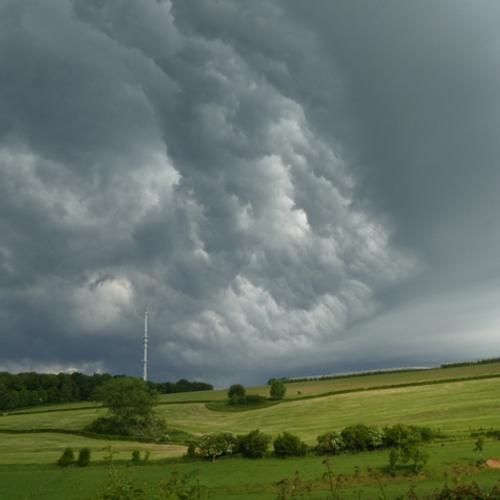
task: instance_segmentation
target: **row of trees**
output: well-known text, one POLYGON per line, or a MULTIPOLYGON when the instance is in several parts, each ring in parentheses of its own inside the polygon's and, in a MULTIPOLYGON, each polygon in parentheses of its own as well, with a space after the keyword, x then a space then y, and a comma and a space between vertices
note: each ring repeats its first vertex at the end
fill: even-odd
MULTIPOLYGON (((254 395, 247 394, 243 385, 239 384, 230 385, 228 392, 229 404, 233 406, 257 406, 267 400, 264 396, 254 395)), ((275 401, 282 400, 286 394, 286 387, 281 380, 276 380, 271 384, 270 393, 270 399, 275 401)))
MULTIPOLYGON (((391 466, 393 470, 398 462, 414 461, 415 468, 426 461, 426 455, 420 445, 433 441, 439 434, 429 428, 410 425, 398 424, 384 428, 370 427, 362 424, 345 427, 342 431, 335 431, 326 433, 317 437, 317 445, 312 451, 319 455, 338 454, 342 452, 354 453, 385 448, 390 449, 390 456, 391 466)), ((274 438, 256 429, 247 434, 238 436, 230 432, 216 433, 211 433, 204 435, 198 446, 200 456, 214 460, 216 457, 238 453, 251 458, 261 458, 266 456, 272 443, 274 455, 278 457, 293 456, 304 456, 308 451, 308 446, 298 437, 286 431, 274 438)))
MULTIPOLYGON (((107 373, 88 375, 77 372, 71 373, 47 374, 32 372, 13 374, 6 372, 0 372, 0 411, 5 411, 48 404, 66 403, 91 400, 93 392, 99 387, 111 380, 122 376, 113 376, 107 373)), ((182 379, 175 383, 168 382, 158 383, 147 381, 149 388, 160 393, 187 392, 213 389, 213 385, 202 382, 192 382, 182 379)))
POLYGON ((273 440, 272 436, 262 433, 258 428, 245 435, 238 436, 230 432, 214 433, 210 433, 203 436, 198 446, 200 456, 214 460, 218 457, 237 453, 241 453, 245 456, 251 458, 262 458, 267 456, 269 448, 272 442, 274 451, 274 455, 278 457, 295 456, 305 456, 307 452, 307 445, 298 437, 287 432, 282 433, 273 440))

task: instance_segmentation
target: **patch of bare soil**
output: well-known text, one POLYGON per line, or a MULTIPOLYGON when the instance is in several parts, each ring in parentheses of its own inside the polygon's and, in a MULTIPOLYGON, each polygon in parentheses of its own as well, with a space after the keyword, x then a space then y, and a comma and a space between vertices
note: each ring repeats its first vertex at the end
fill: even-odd
POLYGON ((500 469, 500 460, 496 459, 488 459, 485 463, 487 467, 494 468, 500 469))

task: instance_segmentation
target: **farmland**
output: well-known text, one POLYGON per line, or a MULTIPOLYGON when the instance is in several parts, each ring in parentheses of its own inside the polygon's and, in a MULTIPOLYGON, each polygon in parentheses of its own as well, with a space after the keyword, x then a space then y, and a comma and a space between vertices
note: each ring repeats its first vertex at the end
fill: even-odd
MULTIPOLYGON (((166 420, 173 435, 181 431, 195 439, 208 432, 230 432, 243 434, 257 428, 273 437, 286 430, 301 437, 310 447, 315 446, 317 435, 358 423, 380 427, 401 423, 432 427, 447 437, 428 447, 431 458, 421 479, 422 491, 442 485, 442 473, 457 463, 463 468, 463 475, 472 474, 486 484, 492 484, 498 476, 498 471, 487 469, 477 470, 474 465, 479 456, 472 451, 474 439, 470 437, 471 430, 481 428, 499 428, 500 363, 434 370, 380 374, 355 377, 288 383, 287 399, 271 407, 238 412, 210 411, 203 402, 225 399, 227 391, 211 391, 163 395, 158 411, 166 420)), ((176 461, 187 450, 184 442, 175 442, 157 445, 127 441, 106 441, 65 433, 79 431, 98 416, 103 416, 107 411, 85 403, 48 407, 33 412, 21 411, 0 417, 0 498, 70 498, 88 499, 106 477, 106 469, 94 465, 87 469, 59 469, 54 465, 65 446, 91 448, 93 464, 103 460, 108 452, 103 449, 110 443, 118 464, 127 462, 133 450, 150 451, 150 465, 134 472, 140 481, 155 482, 169 475, 176 461), (74 492, 73 496, 63 496, 63 491, 74 492)), ((276 498, 275 482, 299 469, 302 477, 321 487, 321 478, 324 472, 320 457, 309 456, 305 458, 252 460, 241 459, 221 460, 215 463, 176 463, 181 472, 201 468, 201 482, 212 491, 212 498, 276 498)), ((353 465, 383 469, 387 464, 387 452, 372 452, 359 455, 344 455, 334 458, 336 473, 352 474, 353 465)), ((500 442, 488 438, 484 449, 487 458, 500 458, 500 442)), ((387 480, 389 490, 401 491, 413 478, 400 477, 398 481, 387 480)), ((249 393, 266 395, 269 387, 248 388, 249 393)), ((374 485, 367 481, 363 491, 369 491, 374 485)))

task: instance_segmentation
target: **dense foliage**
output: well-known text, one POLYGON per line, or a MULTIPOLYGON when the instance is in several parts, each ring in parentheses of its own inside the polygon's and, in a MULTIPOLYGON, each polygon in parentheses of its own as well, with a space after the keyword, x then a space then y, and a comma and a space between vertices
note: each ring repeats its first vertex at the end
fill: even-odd
MULTIPOLYGON (((354 453, 384 448, 395 448, 405 450, 417 447, 421 444, 431 442, 437 437, 441 437, 440 433, 429 428, 412 425, 397 424, 383 428, 373 427, 369 427, 363 424, 356 424, 345 428, 340 432, 334 431, 323 434, 317 437, 317 441, 316 452, 323 455, 328 454, 334 455, 344 451, 354 453)), ((410 456, 408 450, 405 453, 398 455, 398 460, 403 460, 410 456)))
POLYGON ((285 431, 276 438, 273 443, 274 450, 276 457, 285 457, 290 456, 294 457, 305 456, 307 452, 307 445, 297 436, 285 431))
POLYGON ((286 391, 287 390, 285 384, 280 380, 274 380, 271 384, 270 391, 270 395, 271 399, 276 400, 281 400, 285 397, 286 391))
MULTIPOLYGON (((42 405, 74 402, 81 401, 89 401, 94 391, 108 381, 122 376, 112 376, 108 374, 95 374, 91 376, 76 372, 69 374, 65 373, 53 374, 48 374, 32 372, 13 374, 6 372, 0 372, 0 411, 5 411, 42 405)), ((192 382, 182 379, 175 383, 168 382, 158 383, 147 381, 148 386, 160 394, 212 390, 213 385, 202 382, 192 382)))
POLYGON ((57 462, 57 465, 65 467, 71 466, 74 462, 74 460, 75 462, 73 449, 70 447, 65 448, 65 449, 60 457, 57 462))
POLYGON ((121 377, 110 380, 94 391, 93 396, 94 400, 103 404, 109 411, 109 417, 100 417, 86 427, 87 431, 95 433, 142 437, 150 441, 158 441, 166 436, 166 422, 154 412, 154 408, 158 403, 159 398, 157 392, 151 389, 145 381, 129 377, 121 377))
POLYGON ((244 456, 251 458, 264 458, 266 455, 270 444, 272 440, 272 436, 262 433, 258 428, 245 435, 240 438, 240 448, 244 456))
POLYGON ((203 436, 199 444, 199 451, 201 456, 208 458, 210 458, 215 462, 216 457, 233 454, 239 450, 239 440, 233 433, 227 432, 223 432, 221 433, 210 433, 203 436))

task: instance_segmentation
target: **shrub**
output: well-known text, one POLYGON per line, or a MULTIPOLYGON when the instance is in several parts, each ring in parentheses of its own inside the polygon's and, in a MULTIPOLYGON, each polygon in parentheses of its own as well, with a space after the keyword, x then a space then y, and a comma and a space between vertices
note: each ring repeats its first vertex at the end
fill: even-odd
POLYGON ((140 456, 140 451, 136 450, 135 449, 132 453, 131 463, 134 465, 139 465, 141 461, 140 456))
POLYGON ((291 456, 296 457, 301 456, 305 456, 307 451, 307 445, 297 436, 295 436, 290 433, 285 431, 282 435, 278 435, 273 444, 275 455, 279 457, 291 456))
POLYGON ((228 393, 228 397, 231 401, 233 398, 233 396, 236 396, 236 399, 240 399, 244 397, 246 393, 246 391, 242 384, 234 384, 230 386, 228 393))
POLYGON ((383 430, 379 428, 375 427, 370 427, 368 433, 369 431, 369 445, 370 449, 374 449, 377 448, 382 447, 384 443, 384 439, 385 435, 383 430))
POLYGON ((210 458, 214 461, 217 456, 228 455, 238 451, 239 447, 238 440, 234 434, 229 432, 223 433, 210 433, 203 436, 199 445, 200 453, 203 457, 210 458))
POLYGON ((247 394, 241 397, 240 398, 237 394, 233 394, 228 402, 232 406, 259 406, 266 402, 266 398, 264 396, 254 395, 247 394))
POLYGON ((130 422, 127 422, 121 418, 114 416, 109 417, 100 417, 95 420, 85 427, 85 431, 86 431, 98 434, 113 435, 127 436, 131 434, 130 426, 130 422))
POLYGON ((344 447, 344 443, 340 433, 336 431, 333 431, 317 437, 318 444, 316 447, 316 452, 321 455, 326 454, 331 454, 335 455, 339 453, 344 447))
POLYGON ((368 450, 370 446, 370 430, 366 425, 362 424, 358 424, 344 428, 341 432, 341 437, 344 444, 344 448, 349 451, 354 453, 368 450))
POLYGON ((79 452, 78 458, 77 461, 77 465, 80 467, 86 467, 90 464, 91 452, 90 448, 86 447, 83 447, 79 452))
POLYGON ((384 445, 388 447, 399 447, 406 443, 412 442, 413 443, 421 441, 420 433, 415 432, 415 428, 412 428, 403 424, 396 424, 391 427, 386 427, 383 429, 384 433, 384 445))
POLYGON ((271 399, 276 400, 282 400, 284 397, 286 393, 286 387, 282 381, 280 380, 275 380, 271 383, 270 394, 271 399))
POLYGON ((74 453, 72 448, 70 447, 66 447, 61 456, 57 462, 57 465, 64 466, 69 466, 73 464, 75 460, 74 457, 74 453))
POLYGON ((270 442, 272 441, 272 437, 261 432, 257 429, 252 431, 248 435, 241 437, 241 447, 244 455, 251 458, 263 458, 266 454, 269 447, 270 442))
POLYGON ((187 450, 186 454, 184 456, 185 458, 190 459, 194 459, 198 458, 198 456, 196 452, 196 448, 195 444, 191 443, 190 443, 187 450))

